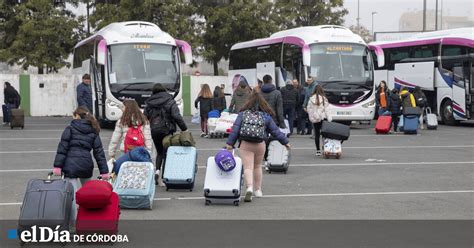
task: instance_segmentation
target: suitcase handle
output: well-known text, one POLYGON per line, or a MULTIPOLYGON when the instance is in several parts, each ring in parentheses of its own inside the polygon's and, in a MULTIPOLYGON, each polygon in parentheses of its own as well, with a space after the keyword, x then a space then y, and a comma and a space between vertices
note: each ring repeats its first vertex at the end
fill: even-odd
MULTIPOLYGON (((53 172, 49 172, 48 175, 48 180, 51 180, 52 176, 54 176, 54 173, 53 172)), ((61 178, 64 179, 65 175, 64 176, 64 172, 61 172, 61 178)))

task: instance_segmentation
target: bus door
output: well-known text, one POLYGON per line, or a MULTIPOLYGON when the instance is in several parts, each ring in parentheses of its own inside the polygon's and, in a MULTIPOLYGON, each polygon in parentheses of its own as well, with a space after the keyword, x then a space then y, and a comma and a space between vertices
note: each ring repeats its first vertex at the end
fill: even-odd
POLYGON ((103 72, 102 74, 103 66, 99 65, 99 67, 92 59, 90 65, 92 77, 91 76, 94 92, 94 113, 97 120, 101 120, 105 119, 105 94, 104 87, 102 78, 103 72), (102 67, 102 70, 98 69, 102 67))
POLYGON ((467 61, 464 62, 460 61, 456 61, 453 65, 452 71, 453 87, 452 86, 453 94, 453 108, 455 119, 461 120, 468 118, 467 113, 467 96, 467 92, 466 88, 468 86, 465 75, 465 68, 470 63, 467 61))

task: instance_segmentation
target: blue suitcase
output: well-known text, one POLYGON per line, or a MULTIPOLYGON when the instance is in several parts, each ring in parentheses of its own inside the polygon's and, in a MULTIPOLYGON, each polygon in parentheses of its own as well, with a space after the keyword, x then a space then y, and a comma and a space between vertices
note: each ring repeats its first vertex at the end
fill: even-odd
POLYGON ((129 161, 122 164, 120 170, 114 183, 113 190, 119 195, 121 208, 136 209, 152 209, 155 191, 154 174, 155 176, 153 163, 147 162, 135 162, 129 161))
POLYGON ((403 118, 403 132, 406 134, 417 134, 418 125, 419 125, 418 121, 419 117, 415 115, 404 115, 403 118))
POLYGON ((176 146, 172 146, 168 148, 166 158, 165 167, 163 175, 163 181, 166 185, 166 190, 173 189, 188 189, 192 191, 194 187, 195 177, 197 170, 197 153, 196 148, 192 147, 176 146))

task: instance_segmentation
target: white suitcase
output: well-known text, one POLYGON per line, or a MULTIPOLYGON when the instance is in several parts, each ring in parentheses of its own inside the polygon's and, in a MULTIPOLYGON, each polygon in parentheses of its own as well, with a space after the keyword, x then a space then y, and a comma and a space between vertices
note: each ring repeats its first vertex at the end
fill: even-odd
POLYGON ((426 108, 426 114, 424 118, 425 118, 426 126, 427 124, 427 129, 437 129, 438 123, 437 117, 436 115, 432 113, 430 108, 426 108))
POLYGON ((329 158, 333 157, 338 159, 341 157, 342 153, 342 144, 340 140, 337 140, 324 138, 323 141, 323 154, 324 158, 329 158))
POLYGON ((289 150, 278 141, 274 140, 270 142, 269 147, 266 166, 267 170, 269 173, 274 172, 283 172, 286 174, 290 163, 290 159, 291 155, 290 150, 289 150))
POLYGON ((242 175, 243 171, 242 163, 240 157, 235 157, 236 166, 233 170, 229 172, 225 172, 221 170, 216 164, 213 157, 208 157, 204 186, 205 205, 214 204, 233 204, 236 206, 238 206, 240 202, 240 198, 243 179, 242 175))

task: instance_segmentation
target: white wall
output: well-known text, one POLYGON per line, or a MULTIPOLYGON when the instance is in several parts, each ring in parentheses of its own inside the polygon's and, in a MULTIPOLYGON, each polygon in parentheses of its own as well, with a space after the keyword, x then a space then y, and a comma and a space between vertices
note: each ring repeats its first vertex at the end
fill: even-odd
MULTIPOLYGON (((193 115, 197 111, 194 107, 194 102, 198 95, 200 90, 201 84, 208 84, 210 87, 212 92, 213 92, 215 87, 224 84, 228 87, 227 84, 227 76, 191 76, 190 82, 191 88, 191 112, 193 115)), ((230 98, 228 97, 226 98, 227 102, 227 107, 230 103, 230 98)), ((228 91, 227 87, 226 89, 226 93, 228 91)))
POLYGON ((75 84, 73 75, 46 74, 44 75, 30 75, 30 100, 31 104, 30 108, 31 112, 31 116, 53 116, 57 115, 62 116, 71 115, 76 105, 75 100, 75 84), (44 83, 44 87, 40 88, 40 83, 44 83))
MULTIPOLYGON (((0 84, 2 88, 0 95, 0 103, 3 104, 4 104, 4 96, 3 92, 4 86, 4 82, 9 82, 19 93, 19 75, 17 74, 0 74, 0 84)), ((3 116, 3 111, 0 111, 0 116, 3 116)))

